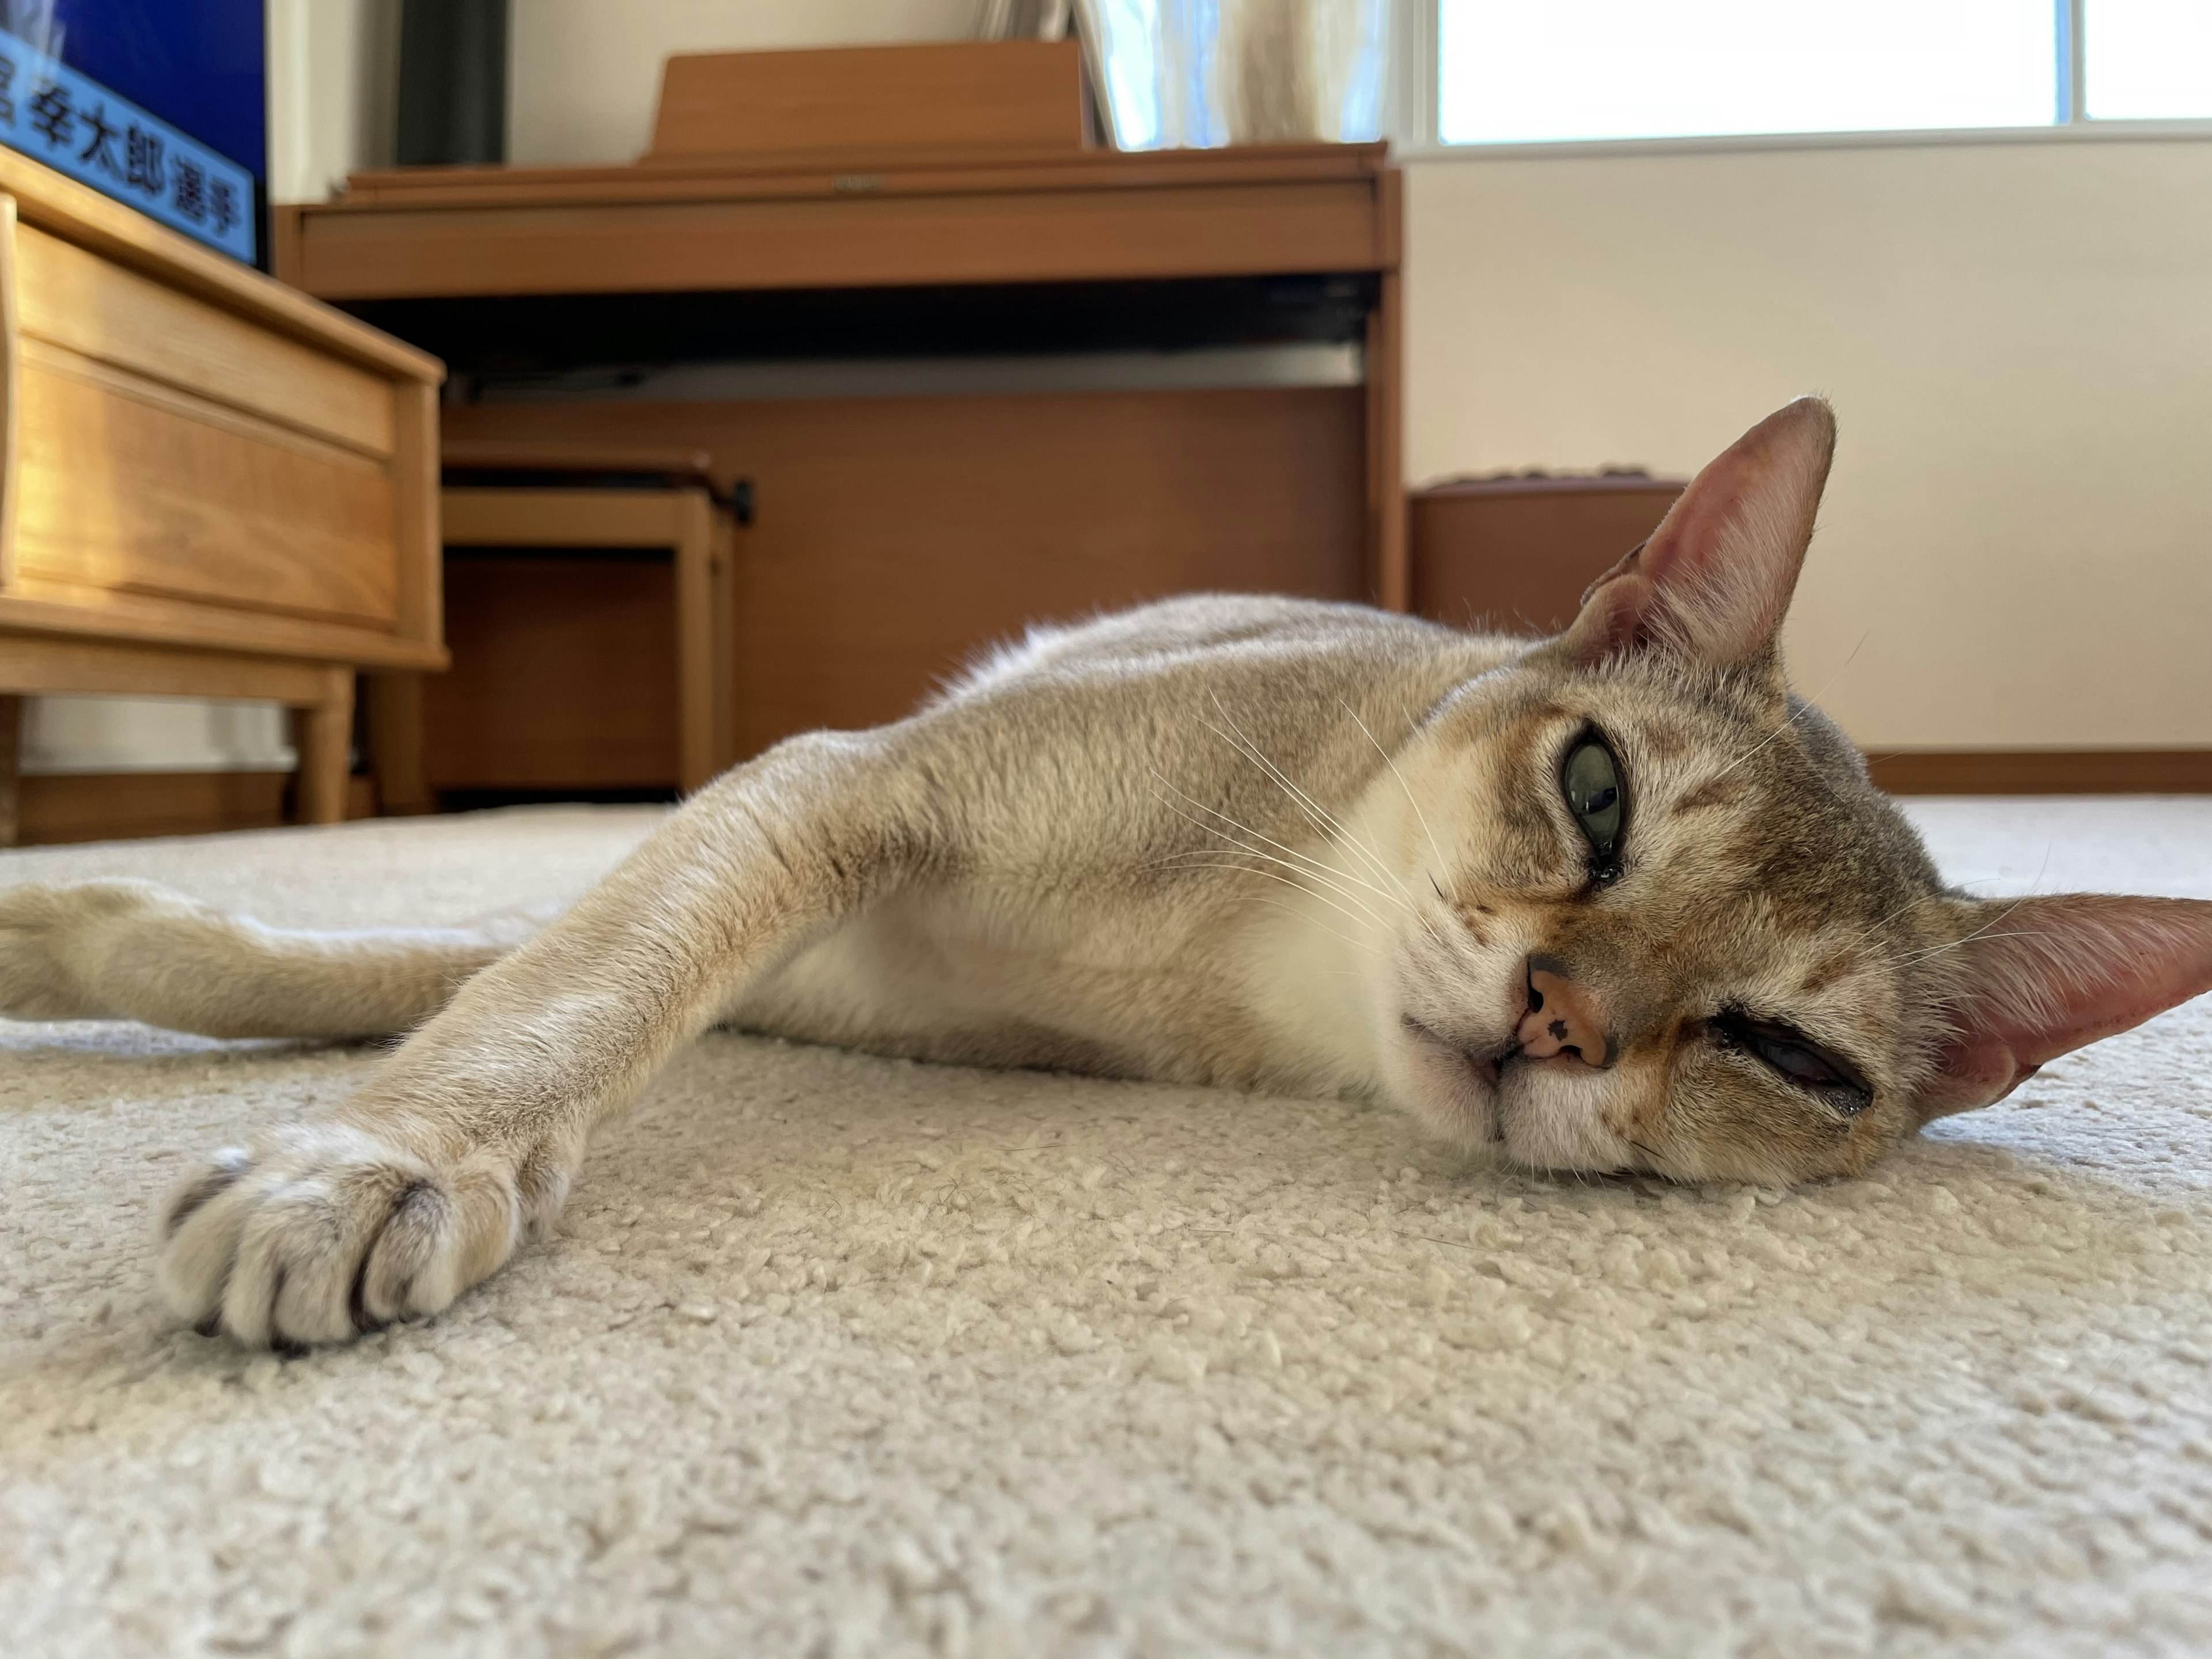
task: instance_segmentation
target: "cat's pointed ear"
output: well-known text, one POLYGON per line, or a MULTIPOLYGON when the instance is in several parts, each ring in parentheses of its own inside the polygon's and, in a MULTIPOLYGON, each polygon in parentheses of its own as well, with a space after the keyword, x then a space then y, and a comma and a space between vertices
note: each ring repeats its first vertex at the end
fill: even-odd
POLYGON ((1916 1103, 1923 1121, 2002 1100, 2046 1061, 2127 1029, 2212 988, 2212 902, 2183 899, 2070 895, 1965 902, 1959 907, 1963 930, 1954 964, 1961 990, 1951 1013, 1953 1031, 1916 1103))
POLYGON ((1836 425, 1827 404, 1815 398, 1797 399, 1762 421, 1705 468, 1677 500, 1652 536, 1593 584, 1563 641, 1570 654, 1585 664, 1659 647, 1719 666, 1753 661, 1771 650, 1796 585, 1833 453, 1836 425))

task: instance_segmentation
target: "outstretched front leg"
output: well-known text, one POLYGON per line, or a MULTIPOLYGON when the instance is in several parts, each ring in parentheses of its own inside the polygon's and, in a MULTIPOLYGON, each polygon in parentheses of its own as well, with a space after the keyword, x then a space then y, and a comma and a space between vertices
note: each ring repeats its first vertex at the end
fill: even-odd
POLYGON ((0 890, 0 1018, 33 1020, 128 1019, 216 1036, 363 1037, 410 1030, 447 1005, 459 986, 535 930, 524 917, 465 928, 318 931, 273 928, 142 881, 109 879, 56 887, 22 885, 0 890))
POLYGON ((896 729, 866 735, 819 734, 788 742, 705 790, 561 921, 477 976, 350 1101, 246 1148, 223 1152, 173 1197, 164 1218, 163 1289, 180 1315, 251 1345, 284 1347, 345 1340, 398 1317, 435 1312, 504 1262, 524 1236, 556 1217, 593 1126, 634 1099, 674 1048, 702 1030, 744 988, 926 859, 931 811, 914 771, 893 764, 896 729))

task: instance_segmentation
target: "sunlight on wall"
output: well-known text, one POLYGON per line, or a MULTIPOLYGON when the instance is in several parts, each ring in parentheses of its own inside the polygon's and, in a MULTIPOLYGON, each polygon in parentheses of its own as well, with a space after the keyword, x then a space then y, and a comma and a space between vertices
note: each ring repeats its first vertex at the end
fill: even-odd
POLYGON ((1789 636, 1795 674, 1865 742, 1900 747, 2212 745, 2212 143, 2181 140, 1442 160, 1408 168, 1407 456, 1413 479, 1465 470, 1640 463, 1667 472, 1692 470, 1770 408, 1807 391, 1832 397, 1843 429, 1837 471, 1789 636))

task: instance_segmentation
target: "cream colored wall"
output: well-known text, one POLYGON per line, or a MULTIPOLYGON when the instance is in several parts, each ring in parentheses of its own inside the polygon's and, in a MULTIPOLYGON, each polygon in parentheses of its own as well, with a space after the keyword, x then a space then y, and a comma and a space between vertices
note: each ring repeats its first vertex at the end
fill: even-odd
POLYGON ((1840 457, 1788 640, 1796 680, 1874 748, 2212 744, 2212 143, 2073 142, 1423 162, 1409 173, 1408 472, 1416 480, 1462 470, 1637 462, 1686 472, 1771 406, 1807 390, 1829 394, 1843 423, 1840 457))
POLYGON ((269 64, 270 196, 279 204, 323 200, 354 169, 390 162, 396 112, 398 0, 268 0, 265 11, 269 64))
POLYGON ((978 0, 631 0, 612 6, 601 0, 511 0, 510 161, 525 165, 633 161, 648 144, 662 60, 672 52, 759 49, 958 38, 967 34, 979 11, 978 0))

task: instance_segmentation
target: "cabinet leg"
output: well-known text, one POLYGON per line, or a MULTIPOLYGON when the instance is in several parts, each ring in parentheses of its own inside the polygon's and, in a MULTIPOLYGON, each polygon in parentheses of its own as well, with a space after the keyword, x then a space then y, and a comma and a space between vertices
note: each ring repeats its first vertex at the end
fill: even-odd
POLYGON ((713 767, 717 774, 737 764, 736 565, 737 548, 734 519, 728 512, 717 510, 714 515, 714 533, 710 599, 713 617, 712 684, 714 738, 713 767))
POLYGON ((674 550, 678 697, 679 787, 687 794, 703 787, 716 773, 714 573, 714 538, 712 508, 704 490, 685 491, 679 540, 674 550))
POLYGON ((329 670, 324 700, 299 710, 295 727, 300 761, 298 795, 300 820, 311 824, 337 823, 345 820, 350 765, 355 675, 350 669, 329 670))
POLYGON ((0 694, 0 848, 17 845, 21 832, 21 741, 24 701, 20 696, 0 694))
MULTIPOLYGON (((1402 324, 1400 277, 1395 271, 1385 271, 1380 278, 1378 303, 1369 319, 1365 349, 1368 494, 1368 580, 1370 600, 1382 609, 1402 611, 1412 608, 1407 496, 1403 475, 1401 383, 1402 324)), ((1387 173, 1386 192, 1395 200, 1398 173, 1387 173)), ((1397 210, 1394 204, 1389 210, 1395 222, 1397 210)))
POLYGON ((368 763, 375 781, 378 812, 388 816, 425 814, 435 811, 435 802, 428 783, 424 759, 423 676, 414 673, 381 672, 365 676, 362 684, 367 702, 368 763))

